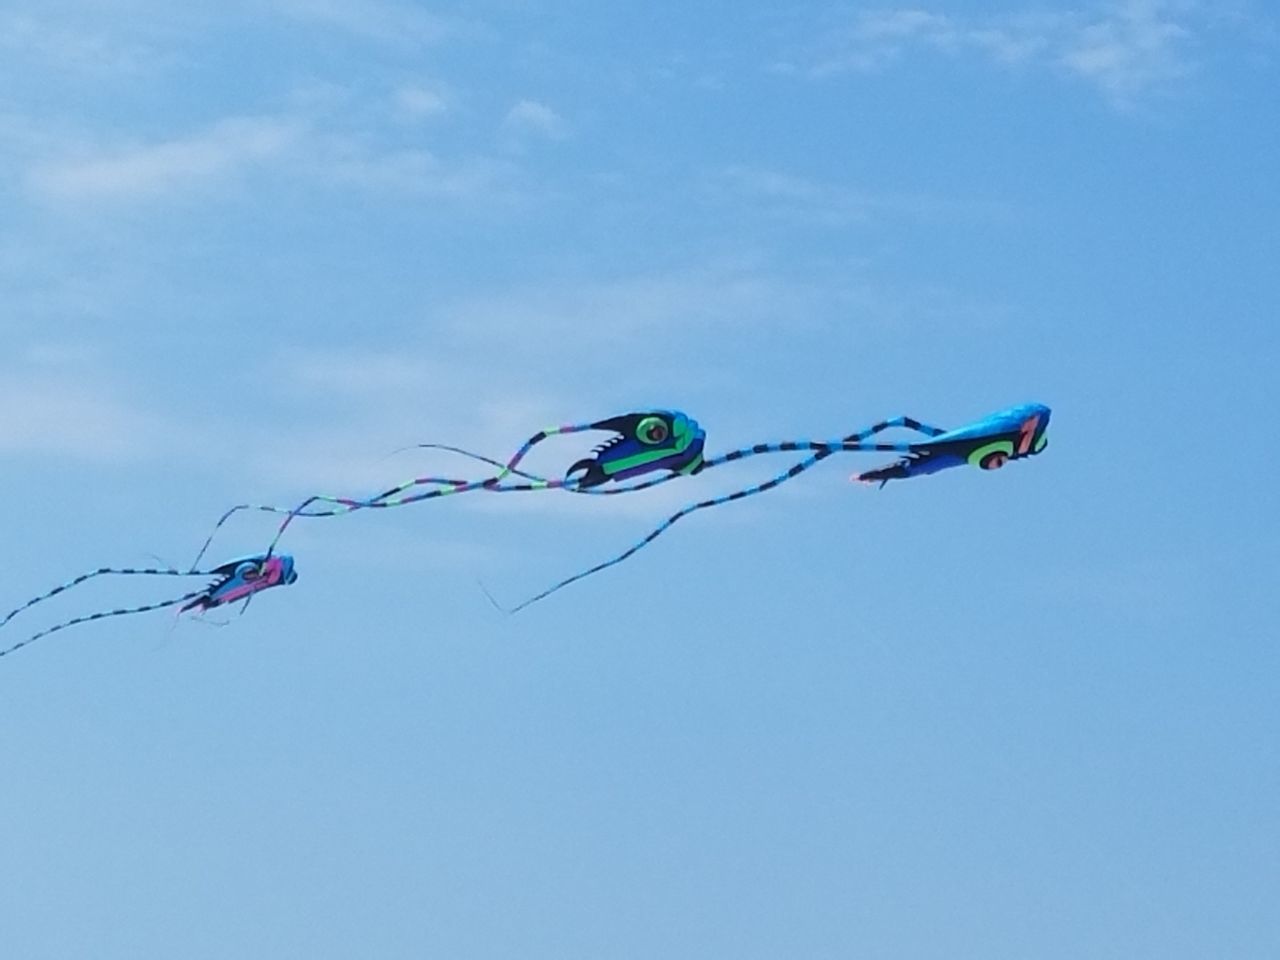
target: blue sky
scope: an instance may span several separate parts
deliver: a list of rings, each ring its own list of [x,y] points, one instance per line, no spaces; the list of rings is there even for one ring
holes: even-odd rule
[[[709,451],[789,437],[838,435],[901,412],[946,426],[1031,399],[1055,408],[1049,451],[994,474],[960,470],[875,491],[845,481],[877,460],[840,458],[768,495],[691,517],[630,561],[509,619],[489,607],[475,580],[512,602],[623,548],[684,502],[767,478],[774,464],[748,463],[628,498],[474,497],[299,525],[288,534],[300,578],[221,627],[157,614],[68,630],[2,661],[1,930],[14,957],[351,957],[1274,957],[1280,949],[1280,780],[1274,470],[1280,193],[1276,21],[1265,4],[1140,1],[1069,5],[632,4],[290,0],[177,5],[145,0],[17,2],[0,11],[0,431],[4,609],[88,568],[188,562],[219,512],[240,500],[289,503],[314,492],[357,493],[458,463],[394,449],[432,439],[504,455],[539,427],[660,405],[685,408],[707,429]],[[166,585],[93,582],[7,625],[10,642],[61,618],[166,596]],[[262,549],[274,528],[268,517],[241,517],[214,544],[215,561]],[[569,437],[533,462],[555,473],[583,452]]]

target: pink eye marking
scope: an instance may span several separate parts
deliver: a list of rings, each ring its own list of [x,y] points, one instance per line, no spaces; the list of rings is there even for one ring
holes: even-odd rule
[[[1040,421],[1040,416],[1037,414],[1023,423],[1020,432],[1020,438],[1017,452],[1020,455],[1027,453],[1030,448]]]

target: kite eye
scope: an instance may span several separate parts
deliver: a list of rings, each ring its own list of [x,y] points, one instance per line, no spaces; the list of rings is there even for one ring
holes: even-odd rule
[[[662,417],[645,417],[636,428],[636,438],[641,442],[648,445],[656,445],[666,440],[669,435],[669,427]]]
[[[1014,454],[1014,448],[1011,441],[1003,440],[989,443],[971,452],[968,458],[969,463],[984,470],[992,470],[1001,468]]]
[[[246,562],[239,565],[236,570],[236,576],[245,581],[251,581],[257,579],[261,572],[259,567],[256,563],[250,562]]]

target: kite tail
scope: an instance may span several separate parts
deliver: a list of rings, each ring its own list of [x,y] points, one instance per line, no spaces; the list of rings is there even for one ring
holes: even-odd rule
[[[765,492],[806,471],[837,451],[829,446],[820,446],[815,454],[795,464],[785,472],[757,485],[717,497],[708,499],[689,505],[666,519],[643,538],[621,553],[605,561],[565,579],[510,608],[499,608],[512,615],[527,607],[576,582],[626,560],[646,546],[684,517],[697,511]]]
[[[76,625],[113,617],[144,613],[166,608],[192,601],[207,595],[207,590],[201,590],[176,598],[156,603],[130,608],[125,608],[99,612],[89,615],[75,618],[55,625],[37,633],[22,641],[0,651],[0,657],[6,656],[44,637]],[[179,572],[175,571],[158,571],[162,573]]]
[[[935,436],[946,431],[903,416],[883,421],[834,441],[800,440],[758,444],[728,452],[704,461],[696,472],[753,456],[768,453],[810,451],[812,455],[796,463],[785,472],[757,485],[689,505],[666,519],[638,542],[614,557],[561,581],[511,608],[502,608],[485,589],[491,602],[508,613],[515,613],[578,581],[624,561],[652,542],[682,518],[697,511],[759,494],[774,488],[806,471],[837,452],[869,451],[892,452],[908,452],[912,446],[908,443],[867,443],[867,439],[888,429],[901,427],[931,436]],[[630,492],[666,482],[681,474],[672,474],[614,492]]]
[[[170,568],[108,568],[104,567],[85,573],[57,586],[48,592],[33,598],[6,614],[0,621],[0,627],[4,626],[20,613],[69,589],[96,577],[104,575],[188,576],[215,576],[216,572],[192,569],[187,571]]]

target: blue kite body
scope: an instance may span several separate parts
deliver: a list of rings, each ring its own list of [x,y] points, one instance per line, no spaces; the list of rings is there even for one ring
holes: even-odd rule
[[[931,474],[954,467],[972,465],[985,470],[998,469],[1011,460],[1032,456],[1041,452],[1047,444],[1047,432],[1051,411],[1043,404],[1031,403],[1008,408],[961,427],[939,433],[928,440],[908,445],[908,455],[892,465],[855,475],[852,480],[883,484],[891,479],[900,479]]]

